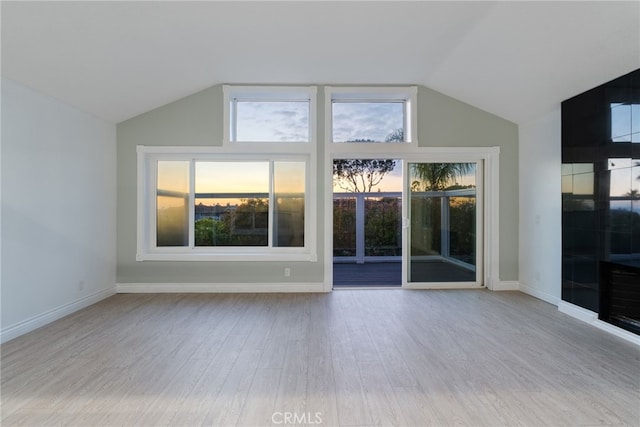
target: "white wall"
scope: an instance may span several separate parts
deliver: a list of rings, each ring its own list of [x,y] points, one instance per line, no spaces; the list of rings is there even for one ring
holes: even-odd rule
[[[519,228],[519,274],[520,290],[558,306],[561,296],[561,113],[559,105],[555,110],[532,122],[519,126],[519,174],[520,179],[519,204],[520,217]]]
[[[116,203],[116,130],[115,126],[7,79],[2,78],[2,202],[1,225],[2,238],[1,299],[1,340],[6,341],[115,293]]]

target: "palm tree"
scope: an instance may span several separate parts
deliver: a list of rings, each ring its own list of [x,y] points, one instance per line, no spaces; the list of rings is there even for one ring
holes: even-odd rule
[[[631,189],[630,191],[625,194],[625,196],[631,199],[640,199],[640,195],[638,190],[636,189]],[[639,178],[640,180],[640,177]]]
[[[461,177],[467,173],[472,171],[473,167],[473,163],[417,163],[412,165],[412,171],[415,176],[424,187],[424,191],[442,191],[454,184],[456,178]],[[413,189],[418,186],[411,185]]]

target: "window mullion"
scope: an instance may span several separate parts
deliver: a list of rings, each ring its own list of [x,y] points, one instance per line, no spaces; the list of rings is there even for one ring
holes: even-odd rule
[[[268,220],[268,247],[273,249],[274,245],[273,239],[275,235],[273,228],[275,223],[275,204],[274,189],[275,191],[274,176],[275,171],[274,168],[274,161],[270,159],[269,164],[269,188],[268,213],[269,211]]]
[[[402,123],[402,142],[409,142],[408,138],[409,134],[407,130],[409,127],[409,112],[407,106],[408,102],[409,103],[406,99],[402,104],[402,114],[404,115],[404,119]]]
[[[150,174],[148,183],[147,204],[151,218],[147,234],[149,241],[148,243],[150,248],[157,248],[157,213],[158,209],[157,202],[158,172],[158,163],[157,159],[154,159],[149,162],[150,168]]]
[[[190,159],[189,172],[189,210],[188,208],[189,216],[188,222],[189,224],[189,246],[190,250],[193,250],[195,246],[195,159]]]
[[[238,99],[237,98],[233,98],[230,103],[231,110],[230,127],[230,132],[231,134],[230,141],[236,141],[237,139],[237,103]]]

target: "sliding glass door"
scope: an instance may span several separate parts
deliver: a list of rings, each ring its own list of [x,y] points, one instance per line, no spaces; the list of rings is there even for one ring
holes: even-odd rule
[[[411,288],[428,287],[467,287],[482,286],[482,193],[481,189],[482,163],[478,162],[457,163],[453,162],[407,162],[405,183],[407,196],[405,228],[407,239],[405,262],[406,286]]]

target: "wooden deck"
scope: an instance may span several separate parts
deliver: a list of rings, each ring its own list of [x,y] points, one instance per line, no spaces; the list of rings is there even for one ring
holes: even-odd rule
[[[399,262],[382,262],[380,263],[366,263],[362,264],[350,263],[334,263],[333,268],[333,285],[336,287],[374,287],[401,286],[401,268],[402,264]]]
[[[401,286],[402,262],[371,262],[362,264],[350,263],[334,263],[333,270],[333,287],[378,287]],[[475,272],[463,268],[447,262],[432,261],[412,262],[411,281],[416,282],[475,282]]]

